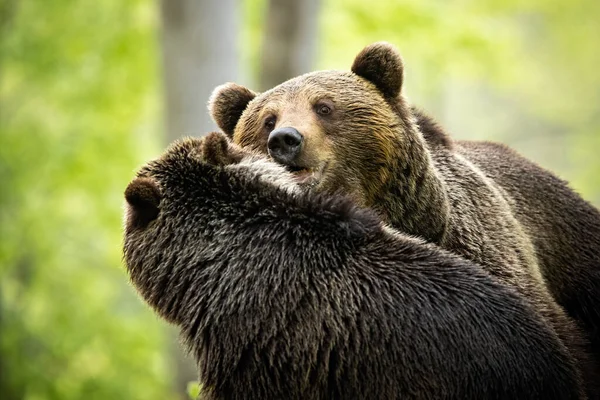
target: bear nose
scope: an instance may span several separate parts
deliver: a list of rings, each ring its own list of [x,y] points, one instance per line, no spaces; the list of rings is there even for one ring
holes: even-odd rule
[[[267,145],[269,154],[275,161],[286,165],[293,164],[300,153],[303,142],[303,137],[294,127],[284,127],[272,131],[269,136]]]

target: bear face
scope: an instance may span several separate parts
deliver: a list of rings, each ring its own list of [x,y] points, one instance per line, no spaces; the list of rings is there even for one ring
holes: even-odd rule
[[[262,94],[257,94],[236,84],[227,84],[215,89],[209,104],[210,111],[218,126],[241,146],[266,154],[292,171],[300,184],[327,192],[341,191],[352,196],[357,203],[366,206],[374,205],[376,196],[388,180],[389,163],[401,159],[397,155],[410,153],[402,150],[412,145],[411,135],[403,136],[401,131],[414,129],[410,118],[402,118],[410,112],[398,112],[406,106],[400,95],[403,73],[403,65],[399,54],[387,43],[377,43],[364,49],[356,58],[351,72],[325,71],[310,73],[290,80]]]

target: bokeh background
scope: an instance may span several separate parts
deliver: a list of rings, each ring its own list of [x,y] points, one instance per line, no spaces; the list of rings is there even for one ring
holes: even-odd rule
[[[259,91],[291,77],[315,69],[348,69],[362,47],[378,39],[392,42],[401,50],[406,64],[405,92],[411,101],[430,111],[456,138],[503,141],[566,179],[588,200],[600,206],[600,3],[596,0],[395,0],[163,0],[95,1],[71,0],[0,0],[0,399],[184,399],[188,382],[195,379],[194,367],[179,349],[176,334],[141,302],[129,284],[121,262],[122,192],[138,166],[159,154],[168,142],[182,135],[199,135],[214,128],[205,107],[211,90],[218,84],[234,80]]]

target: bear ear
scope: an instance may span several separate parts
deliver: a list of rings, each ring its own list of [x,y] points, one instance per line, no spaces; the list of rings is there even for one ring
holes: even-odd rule
[[[220,129],[230,137],[232,137],[236,126],[243,112],[250,101],[256,97],[256,93],[242,86],[232,83],[228,83],[219,86],[213,91],[208,104],[209,111],[213,119]]]
[[[392,99],[398,96],[401,91],[403,80],[403,64],[401,56],[395,47],[386,42],[377,42],[366,47],[356,56],[351,69],[354,73],[366,79],[374,84],[382,93],[387,99]]]
[[[125,191],[125,197],[128,204],[127,213],[126,225],[128,229],[137,228],[144,228],[159,215],[159,205],[161,198],[160,190],[158,184],[154,179],[145,177],[138,177],[131,182],[127,187]]]

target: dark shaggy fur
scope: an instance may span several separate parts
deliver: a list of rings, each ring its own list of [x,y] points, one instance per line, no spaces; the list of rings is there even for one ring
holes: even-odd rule
[[[569,188],[568,184],[505,146],[492,143],[457,142],[457,151],[473,162],[488,176],[504,189],[512,201],[512,210],[515,216],[521,223],[527,235],[531,238],[542,273],[550,290],[558,302],[566,309],[569,314],[581,322],[590,334],[595,354],[600,358],[600,212]]]
[[[199,366],[204,399],[582,399],[573,359],[546,321],[522,296],[472,263],[429,244],[386,229],[372,212],[358,208],[345,198],[319,195],[299,189],[282,167],[248,156],[235,165],[237,157],[219,157],[218,165],[208,164],[204,153],[225,154],[216,134],[206,140],[188,139],[171,146],[161,158],[146,165],[125,191],[128,204],[124,249],[126,265],[134,286],[159,315],[179,326]],[[268,176],[279,177],[279,183],[273,183]],[[146,215],[156,215],[148,222]]]
[[[322,192],[342,192],[352,197],[358,204],[372,208],[387,222],[403,232],[421,237],[473,261],[520,292],[536,307],[577,359],[591,398],[600,397],[598,336],[600,300],[600,213],[580,198],[550,174],[512,153],[490,145],[454,143],[434,121],[410,106],[401,94],[403,71],[402,62],[396,50],[388,44],[376,43],[364,49],[355,59],[351,72],[321,71],[297,77],[249,100],[231,135],[235,143],[266,154],[269,128],[294,127],[305,137],[298,162],[315,176],[310,186]],[[227,113],[228,106],[239,110],[240,105],[225,104],[225,110],[218,108],[214,99],[231,98],[238,88],[219,88],[215,93],[211,109],[215,118]],[[334,104],[326,116],[315,114],[316,105],[324,101]],[[273,125],[264,125],[265,118],[278,121]]]
[[[531,240],[542,275],[552,295],[571,317],[576,319],[586,331],[591,342],[593,354],[600,360],[600,212],[571,189],[567,183],[504,145],[488,142],[461,141],[453,143],[443,129],[430,117],[419,110],[414,109],[418,124],[429,146],[439,146],[456,151],[471,162],[505,192],[505,196],[510,199],[511,211],[522,226],[527,236]]]

